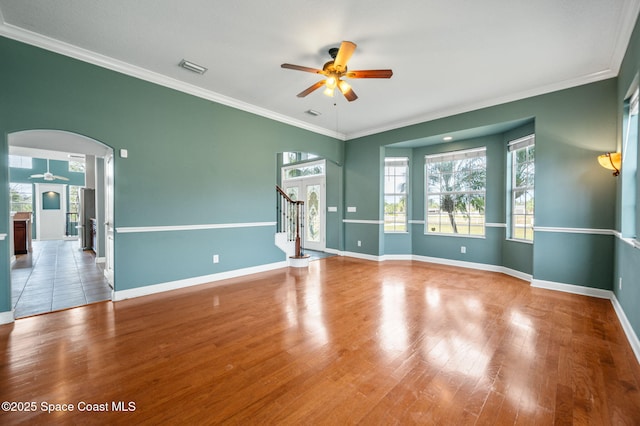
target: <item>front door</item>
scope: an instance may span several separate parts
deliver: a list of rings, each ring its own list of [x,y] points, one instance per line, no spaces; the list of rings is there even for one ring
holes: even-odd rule
[[[60,240],[64,238],[66,226],[66,185],[60,184],[53,184],[37,183],[36,188],[36,236],[38,240]]]
[[[113,265],[114,259],[114,219],[113,204],[114,182],[114,167],[113,155],[111,154],[105,157],[105,242],[105,277],[112,287],[114,286],[114,269]]]
[[[303,243],[303,248],[320,251],[325,250],[325,180],[324,176],[314,176],[312,177],[297,178],[283,181],[283,188],[286,194],[295,201],[300,200],[304,201],[305,215]]]

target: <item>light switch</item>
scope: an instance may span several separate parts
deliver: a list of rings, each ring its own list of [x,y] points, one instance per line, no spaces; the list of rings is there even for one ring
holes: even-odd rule
[[[348,207],[347,208],[347,212],[355,213],[357,209],[356,208],[355,206],[350,206]]]
[[[123,158],[128,158],[128,150],[126,149],[120,149],[120,157]]]

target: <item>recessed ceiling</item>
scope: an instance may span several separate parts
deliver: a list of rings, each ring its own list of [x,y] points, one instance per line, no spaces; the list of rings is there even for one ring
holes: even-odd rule
[[[640,8],[640,0],[542,0],[518,2],[507,0],[466,1],[404,0],[392,2],[377,0],[334,1],[284,0],[261,2],[186,0],[28,0],[22,1],[0,0],[0,34],[223,103],[317,132],[347,139],[616,76]],[[360,99],[350,103],[341,97],[327,98],[320,90],[300,100],[295,95],[318,80],[318,76],[279,68],[285,62],[319,68],[330,59],[327,51],[344,40],[354,41],[358,46],[348,65],[352,69],[393,68],[391,80],[349,80]],[[178,66],[183,58],[209,69],[201,76]],[[318,117],[307,114],[308,109],[322,113]]]

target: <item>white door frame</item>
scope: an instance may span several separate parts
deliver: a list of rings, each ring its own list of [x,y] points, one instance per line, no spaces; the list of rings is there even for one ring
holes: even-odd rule
[[[113,208],[114,180],[114,158],[112,152],[104,158],[105,202],[105,234],[105,264],[104,275],[113,288],[114,285],[114,212]]]
[[[288,188],[296,187],[298,190],[299,199],[305,202],[305,225],[303,243],[303,248],[319,251],[324,251],[326,248],[326,174],[323,172],[322,174],[298,177],[285,179],[286,172],[294,168],[318,165],[323,164],[323,170],[327,170],[325,160],[311,162],[282,167],[282,186],[285,193],[288,193]],[[318,212],[320,225],[320,241],[316,242],[310,241],[307,237],[309,222],[309,206],[306,200],[306,195],[307,187],[312,185],[320,185],[320,195]]]

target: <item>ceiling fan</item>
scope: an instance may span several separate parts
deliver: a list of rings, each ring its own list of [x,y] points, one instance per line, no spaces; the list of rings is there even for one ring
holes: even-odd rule
[[[350,84],[340,78],[342,77],[351,78],[390,78],[393,74],[392,69],[364,70],[349,71],[347,68],[347,63],[356,49],[356,44],[349,41],[343,41],[339,48],[333,48],[329,49],[329,53],[333,60],[324,64],[323,69],[318,69],[285,63],[280,66],[283,68],[324,75],[326,79],[320,81],[301,92],[296,96],[301,98],[306,96],[324,85],[325,87],[324,93],[329,96],[333,96],[336,86],[350,103],[358,98]]]
[[[34,174],[29,177],[30,179],[37,178],[42,178],[46,181],[52,181],[56,179],[62,180],[64,181],[68,181],[70,180],[66,177],[54,175],[49,171],[49,159],[47,159],[47,170],[48,171],[43,174]]]

